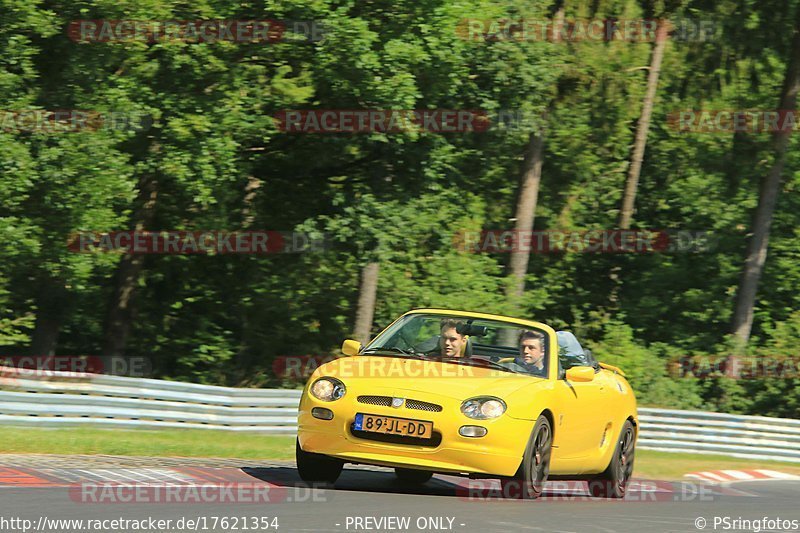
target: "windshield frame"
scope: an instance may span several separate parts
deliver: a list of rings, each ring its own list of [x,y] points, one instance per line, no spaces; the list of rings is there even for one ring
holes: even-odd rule
[[[557,345],[555,331],[549,326],[534,321],[481,313],[461,311],[434,309],[417,309],[406,313],[400,316],[382,331],[358,352],[358,356],[374,355],[384,357],[393,357],[415,359],[423,359],[444,364],[463,364],[471,366],[484,366],[480,363],[487,362],[484,368],[489,368],[515,374],[542,379],[549,379],[558,374],[553,369],[553,362],[557,362]],[[467,359],[437,356],[411,350],[406,354],[400,352],[392,353],[393,347],[383,348],[384,344],[411,320],[421,315],[462,320],[474,320],[498,322],[520,329],[535,330],[545,335],[545,372],[543,376],[538,376],[527,372],[520,368],[516,369],[512,367],[501,370],[491,356],[482,354],[476,354],[476,358]],[[374,350],[379,353],[369,354],[368,350]]]

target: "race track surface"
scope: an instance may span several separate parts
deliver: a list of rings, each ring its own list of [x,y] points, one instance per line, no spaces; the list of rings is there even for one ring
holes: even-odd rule
[[[323,531],[327,532],[426,531],[662,532],[671,531],[756,531],[755,520],[800,520],[800,481],[785,480],[712,484],[696,481],[674,482],[639,480],[632,482],[627,499],[620,501],[591,499],[582,483],[551,482],[539,502],[501,499],[498,482],[437,475],[423,486],[409,488],[397,482],[392,470],[348,465],[334,487],[311,488],[300,480],[291,462],[92,456],[0,455],[0,531],[101,531],[275,531]],[[758,530],[793,530],[791,522],[761,523]],[[57,520],[83,520],[68,524]]]

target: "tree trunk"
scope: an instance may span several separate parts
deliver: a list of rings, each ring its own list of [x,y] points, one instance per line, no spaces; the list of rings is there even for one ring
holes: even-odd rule
[[[655,97],[657,92],[659,76],[668,34],[668,27],[666,21],[659,20],[656,32],[656,39],[651,56],[646,91],[636,131],[630,165],[628,170],[619,218],[619,228],[625,230],[630,229],[643,159],[645,152]],[[611,291],[609,295],[609,308],[616,309],[621,289],[621,265],[617,264],[611,268],[609,275],[612,285]]]
[[[120,260],[115,277],[115,285],[114,290],[107,313],[104,338],[103,355],[108,356],[123,356],[128,337],[135,317],[134,298],[145,258],[143,254],[126,253]],[[154,217],[158,188],[156,179],[150,175],[141,177],[139,184],[139,192],[137,201],[138,209],[133,219],[135,231],[143,231],[150,227]]]
[[[520,244],[524,237],[531,234],[533,230],[540,186],[543,161],[543,153],[549,109],[542,114],[541,126],[538,131],[530,132],[524,160],[518,200],[515,213],[515,228],[516,242]],[[511,279],[506,292],[507,299],[517,308],[524,293],[525,285],[525,277],[527,273],[530,257],[530,251],[512,250],[509,262],[509,275]],[[565,12],[563,2],[556,2],[553,18],[553,32],[550,38],[554,41],[559,41],[564,23]],[[557,96],[550,104],[550,109],[554,104]]]
[[[370,339],[370,334],[374,315],[379,275],[379,262],[370,262],[362,269],[359,296],[354,332],[355,339],[365,345]]]
[[[770,228],[777,199],[781,185],[782,173],[785,165],[787,148],[790,140],[791,128],[773,133],[774,159],[773,165],[760,183],[759,200],[752,222],[752,234],[747,247],[746,257],[737,293],[732,329],[739,351],[743,350],[749,340],[753,322],[753,313],[759,280],[761,276],[767,255]],[[789,61],[781,93],[778,110],[782,118],[786,112],[794,112],[797,102],[797,95],[800,90],[800,9],[798,9]]]
[[[622,230],[630,228],[643,158],[645,151],[653,107],[658,85],[660,71],[667,39],[667,24],[663,21],[659,21],[656,33],[656,40],[651,57],[645,97],[637,126],[633,151],[626,181],[619,222],[619,226]]]
[[[59,284],[58,280],[50,279],[41,282],[39,294],[36,299],[37,305],[37,311],[34,329],[31,340],[30,355],[37,356],[50,356],[55,355],[60,328],[64,317],[64,308],[67,299],[64,286]]]
[[[249,230],[252,226],[255,219],[255,213],[254,206],[256,194],[263,184],[263,182],[258,178],[251,175],[248,178],[245,188],[245,194],[243,199],[242,218],[242,226],[244,230]]]
[[[544,126],[548,114],[544,113],[541,131],[530,133],[523,168],[522,181],[515,215],[516,219],[515,227],[516,241],[520,242],[523,236],[528,235],[533,230],[543,163],[543,152],[545,131]],[[507,295],[511,301],[519,301],[524,293],[525,276],[529,265],[530,252],[519,250],[511,251],[509,266],[509,273],[512,279],[507,291]]]
[[[238,311],[241,323],[241,345],[234,356],[231,370],[235,373],[237,386],[246,386],[250,384],[250,380],[256,371],[254,367],[263,364],[263,354],[253,350],[252,337],[252,327],[250,316],[253,308],[249,305],[242,305]],[[257,195],[263,184],[262,180],[252,175],[248,175],[244,190],[241,213],[242,222],[241,227],[242,231],[252,231],[256,218],[256,207],[255,203]],[[246,267],[247,276],[258,276],[259,263],[249,261]]]

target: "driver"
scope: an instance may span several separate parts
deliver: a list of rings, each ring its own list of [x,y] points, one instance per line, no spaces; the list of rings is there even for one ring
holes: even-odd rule
[[[544,364],[544,334],[535,331],[527,330],[523,330],[519,336],[519,353],[514,362],[521,367],[528,373],[542,377],[546,375],[546,370]]]
[[[451,319],[445,319],[441,320],[440,350],[441,357],[450,357],[457,358],[462,357],[464,351],[466,340],[464,335],[458,333],[458,327],[464,323]]]

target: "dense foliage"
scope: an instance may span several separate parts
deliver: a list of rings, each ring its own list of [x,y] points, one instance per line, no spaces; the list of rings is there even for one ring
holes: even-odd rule
[[[602,359],[628,369],[643,404],[800,416],[800,380],[781,377],[735,380],[716,376],[680,377],[673,371],[677,360],[728,355],[734,301],[760,182],[772,159],[769,133],[680,133],[669,124],[668,114],[683,109],[775,109],[790,55],[797,0],[629,0],[516,2],[512,0],[314,0],[230,2],[0,0],[0,110],[59,109],[136,112],[152,116],[153,124],[141,129],[52,133],[0,130],[0,344],[6,354],[52,349],[58,354],[100,354],[120,279],[121,254],[77,254],[66,249],[69,236],[77,231],[154,230],[293,230],[325,233],[331,242],[327,251],[264,255],[147,255],[134,277],[125,354],[151,357],[156,377],[235,385],[285,385],[271,373],[275,356],[334,353],[353,330],[361,269],[372,261],[380,264],[373,334],[409,308],[430,306],[515,314],[570,329]],[[715,22],[712,39],[667,41],[636,203],[634,228],[707,231],[715,235],[711,248],[682,253],[620,254],[557,253],[531,255],[523,301],[506,299],[508,254],[467,253],[454,246],[454,234],[467,230],[512,228],[523,160],[530,132],[546,123],[544,160],[535,225],[536,230],[610,229],[616,227],[637,122],[644,97],[652,42],[466,40],[455,32],[462,19],[551,19],[561,6],[567,19],[684,17]],[[749,354],[796,359],[800,334],[800,153],[796,137],[791,143],[772,227],[768,258],[759,288]],[[311,43],[155,42],[80,43],[69,40],[66,27],[77,19],[148,20],[250,19],[325,20],[325,39]],[[534,120],[484,132],[450,133],[424,132],[339,134],[282,133],[273,115],[285,109],[450,109],[515,110]],[[617,298],[610,273],[616,270],[621,283]]]

